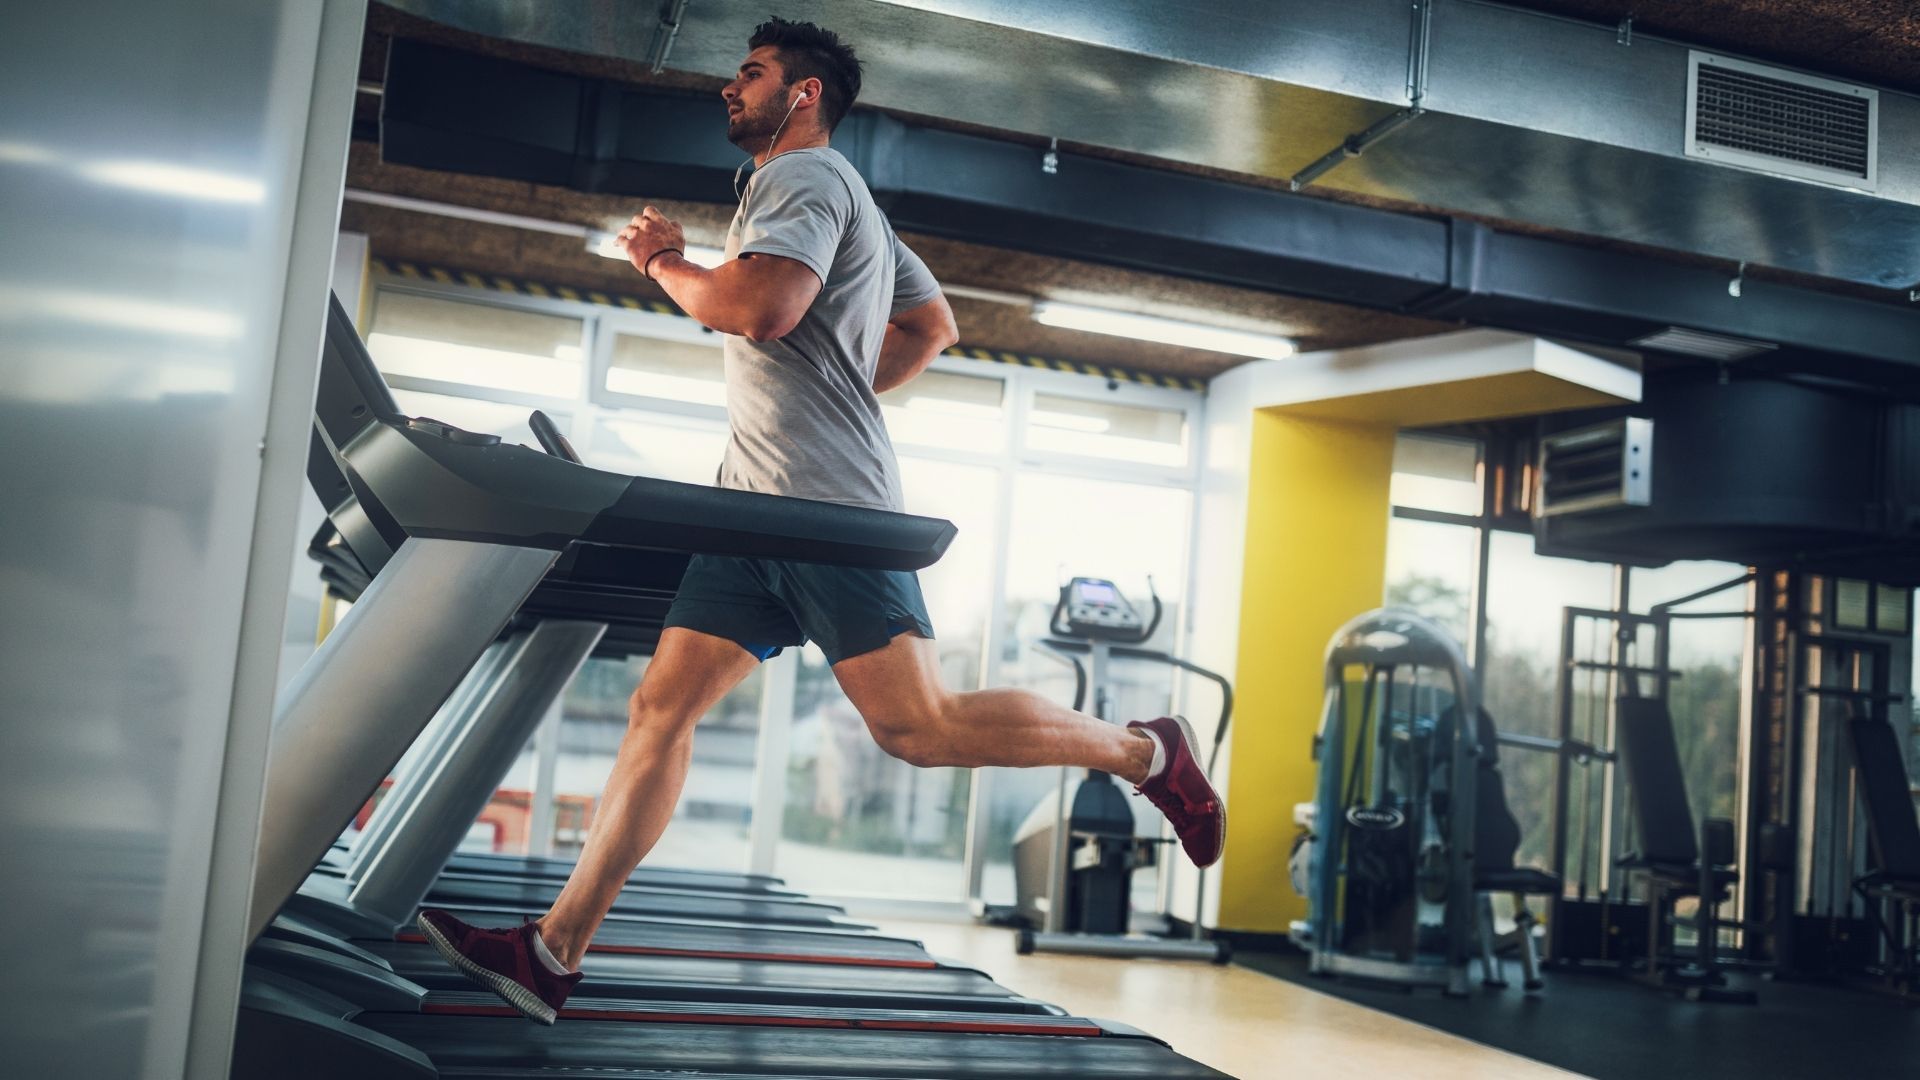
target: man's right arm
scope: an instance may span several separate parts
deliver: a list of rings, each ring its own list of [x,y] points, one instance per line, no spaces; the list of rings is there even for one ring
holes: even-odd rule
[[[926,368],[935,357],[958,341],[957,327],[950,307],[943,296],[936,294],[932,300],[897,314],[889,321],[884,335],[874,379],[874,392],[881,393],[905,384]]]

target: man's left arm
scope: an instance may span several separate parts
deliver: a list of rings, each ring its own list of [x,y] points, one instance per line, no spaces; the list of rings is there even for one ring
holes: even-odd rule
[[[875,373],[873,388],[876,393],[883,393],[906,383],[923,371],[935,357],[958,341],[958,332],[952,312],[944,296],[936,295],[932,300],[897,314],[887,324]]]
[[[895,267],[890,318],[885,332],[874,377],[874,390],[878,394],[907,383],[929,365],[934,357],[958,341],[955,318],[934,277],[923,261],[889,229],[889,241],[893,248]]]
[[[760,342],[782,338],[798,324],[821,289],[821,278],[803,262],[775,255],[752,254],[729,261],[710,271],[684,258],[685,240],[680,226],[649,205],[622,230],[617,241],[625,249],[633,265],[662,288],[691,318],[718,332],[738,335]]]

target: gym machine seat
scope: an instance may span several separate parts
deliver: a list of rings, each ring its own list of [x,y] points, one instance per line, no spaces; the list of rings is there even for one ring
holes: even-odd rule
[[[1876,868],[1853,882],[1854,891],[1861,896],[1879,929],[1886,952],[1876,972],[1901,993],[1920,992],[1920,898],[1920,819],[1916,817],[1902,750],[1891,725],[1857,710],[1847,723]],[[1899,914],[1893,921],[1887,919],[1885,908],[1890,903]]]
[[[1477,715],[1478,773],[1475,791],[1475,837],[1472,868],[1473,889],[1477,895],[1482,983],[1493,988],[1507,986],[1496,952],[1508,943],[1518,949],[1525,990],[1542,988],[1538,951],[1533,932],[1537,922],[1525,899],[1529,895],[1556,895],[1563,884],[1558,876],[1535,868],[1514,864],[1523,833],[1508,804],[1497,751],[1503,739],[1487,709],[1480,708]],[[1515,898],[1515,928],[1509,935],[1496,934],[1492,914],[1492,896],[1509,895]],[[1457,721],[1457,710],[1448,710],[1446,723]]]
[[[1751,991],[1729,989],[1717,956],[1719,928],[1740,925],[1717,917],[1716,908],[1740,877],[1730,866],[1734,858],[1734,823],[1709,818],[1696,834],[1672,723],[1666,704],[1655,698],[1621,697],[1617,703],[1618,744],[1633,807],[1638,851],[1615,861],[1620,870],[1643,872],[1647,878],[1649,922],[1646,979],[1658,986],[1677,991],[1690,1000],[1753,1004],[1757,998]],[[1696,929],[1697,943],[1691,959],[1675,953],[1674,930],[1681,925]],[[1678,898],[1698,897],[1698,914],[1690,919],[1673,911]]]

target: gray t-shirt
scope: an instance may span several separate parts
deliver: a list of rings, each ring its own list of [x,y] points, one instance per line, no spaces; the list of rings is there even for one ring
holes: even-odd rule
[[[720,486],[896,511],[903,509],[897,463],[872,384],[888,320],[939,296],[939,286],[922,261],[899,241],[857,171],[834,149],[821,147],[782,152],[754,173],[728,235],[726,254],[770,254],[802,262],[822,280],[822,289],[792,332],[777,340],[757,343],[741,336],[725,335],[723,351],[731,436],[718,476]]]

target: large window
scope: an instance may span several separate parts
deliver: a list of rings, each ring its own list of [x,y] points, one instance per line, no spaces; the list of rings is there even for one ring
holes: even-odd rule
[[[886,424],[895,447],[927,446],[958,450],[995,451],[1005,443],[1005,381],[997,377],[932,371],[923,373],[905,385],[880,395]]]
[[[795,693],[792,744],[778,871],[797,887],[824,892],[853,892],[919,899],[953,900],[964,894],[964,856],[970,777],[964,769],[916,769],[884,753],[868,733],[863,719],[839,690],[823,653],[811,644],[802,654]],[[955,522],[959,533],[942,561],[920,575],[944,677],[949,688],[977,689],[990,601],[978,584],[991,576],[999,474],[985,467],[908,458],[900,463],[908,511],[944,517]]]
[[[945,356],[915,380],[879,398],[899,459],[908,512],[947,517],[960,531],[944,558],[921,574],[945,681],[956,690],[1016,681],[1067,702],[1072,676],[1032,652],[1063,574],[1108,575],[1143,604],[1151,574],[1167,608],[1155,645],[1173,648],[1183,629],[1199,394]],[[1010,832],[1058,774],[1007,770],[979,781],[964,769],[914,769],[880,751],[816,648],[809,647],[762,666],[699,724],[686,793],[651,862],[774,873],[817,893],[962,903],[975,876],[985,874],[1000,899],[1011,899]],[[545,410],[594,468],[692,483],[712,483],[729,439],[720,338],[682,317],[545,298],[497,297],[474,289],[392,280],[379,283],[368,337],[403,410],[535,447],[527,415]],[[468,839],[476,847],[575,855],[590,823],[625,725],[627,698],[645,673],[646,657],[590,660],[520,758]],[[1164,668],[1118,664],[1116,718],[1158,715],[1168,710],[1173,684]],[[1211,717],[1195,718],[1208,739]]]
[[[1471,639],[1472,605],[1477,569],[1477,534],[1473,527],[1396,517],[1390,521],[1388,533],[1385,605],[1411,610],[1434,620],[1465,648]]]
[[[1480,450],[1472,441],[1403,434],[1396,443],[1391,497],[1398,511],[1389,529],[1386,601],[1430,616],[1469,646],[1477,618],[1484,627],[1484,654],[1476,659],[1483,703],[1502,731],[1557,736],[1563,679],[1575,738],[1605,742],[1610,698],[1628,689],[1604,667],[1611,659],[1648,668],[1655,663],[1652,631],[1642,629],[1624,655],[1616,656],[1612,620],[1584,617],[1562,623],[1568,607],[1607,611],[1613,606],[1618,568],[1610,564],[1539,556],[1528,534],[1489,530],[1481,517]],[[1747,626],[1747,588],[1738,586],[1678,606],[1670,627],[1670,659],[1679,676],[1669,684],[1669,701],[1695,816],[1735,817],[1740,754],[1739,723]],[[1499,751],[1508,802],[1522,824],[1521,863],[1544,867],[1550,862],[1555,758],[1548,754],[1507,746]],[[1631,608],[1637,613],[1739,579],[1743,568],[1731,564],[1700,562],[1626,571]],[[1568,831],[1576,838],[1594,826],[1605,807],[1605,769],[1591,764],[1572,766]],[[1605,853],[1576,841],[1567,873],[1593,887],[1605,876]],[[1486,545],[1486,596],[1474,598],[1482,537]],[[1574,640],[1562,642],[1564,625],[1571,625]],[[1563,647],[1576,662],[1563,668]]]
[[[601,386],[612,396],[687,403],[724,408],[725,391],[721,341],[717,335],[689,325],[689,320],[654,315],[626,317],[632,323],[621,329],[606,328],[606,361]]]
[[[1389,523],[1384,603],[1388,606],[1411,610],[1433,619],[1465,648],[1471,648],[1474,595],[1479,561],[1477,520],[1481,511],[1480,452],[1476,441],[1405,434],[1396,439],[1390,487],[1392,505],[1400,510]],[[1427,516],[1408,516],[1411,511]]]
[[[1494,531],[1489,537],[1490,546],[1486,619],[1486,654],[1480,664],[1482,703],[1502,731],[1548,736],[1556,736],[1562,613],[1567,606],[1610,609],[1614,570],[1611,565],[1536,555],[1531,535]],[[1554,773],[1554,755],[1505,748],[1500,754],[1509,805],[1523,824],[1518,863],[1546,868],[1550,863]],[[1580,677],[1596,677],[1592,670],[1582,670]]]
[[[1015,486],[1004,627],[998,638],[1000,671],[1005,682],[1023,686],[1063,704],[1072,704],[1076,684],[1071,670],[1034,647],[1049,634],[1048,623],[1062,585],[1076,575],[1112,579],[1145,615],[1150,607],[1149,578],[1163,605],[1162,623],[1146,647],[1175,650],[1183,621],[1192,496],[1187,490],[1046,474],[1019,475]],[[992,769],[983,787],[987,792],[983,898],[994,904],[1014,901],[1011,855],[1012,836],[1033,807],[1057,788],[1058,769]],[[1114,693],[1109,720],[1120,723],[1163,715],[1171,708],[1174,685],[1171,669],[1143,661],[1120,661],[1111,670]],[[1158,835],[1160,819],[1141,799],[1132,801],[1141,833]],[[1154,873],[1135,874],[1135,896],[1151,897],[1158,886]],[[1192,717],[1201,742],[1211,744],[1213,717]]]
[[[582,453],[587,463],[603,469],[697,484],[713,484],[729,438],[724,426],[677,418],[622,411],[593,418]]]
[[[583,319],[398,292],[381,293],[368,338],[369,350],[385,373],[417,379],[546,397],[576,397],[583,370]]]
[[[1466,516],[1478,516],[1481,511],[1480,450],[1477,441],[1412,434],[1396,438],[1389,497],[1394,506]]]
[[[1027,436],[1027,446],[1044,451],[1161,466],[1183,466],[1189,462],[1188,417],[1184,410],[1128,404],[1039,392],[1034,398]]]
[[[1740,712],[1745,680],[1745,651],[1751,628],[1746,614],[1750,592],[1743,583],[1671,609],[1684,616],[1670,621],[1670,663],[1679,676],[1669,683],[1668,700],[1692,811],[1696,821],[1707,817],[1737,820],[1738,783],[1743,753],[1740,735]],[[1629,579],[1632,608],[1641,611],[1742,578],[1744,567],[1722,562],[1680,562],[1658,569],[1633,569]]]
[[[758,668],[700,721],[695,733],[692,763],[676,814],[648,860],[656,865],[736,871],[747,870],[763,672]],[[626,727],[628,698],[646,673],[647,656],[622,660],[590,659],[565,693],[554,772],[552,853],[577,857]]]

